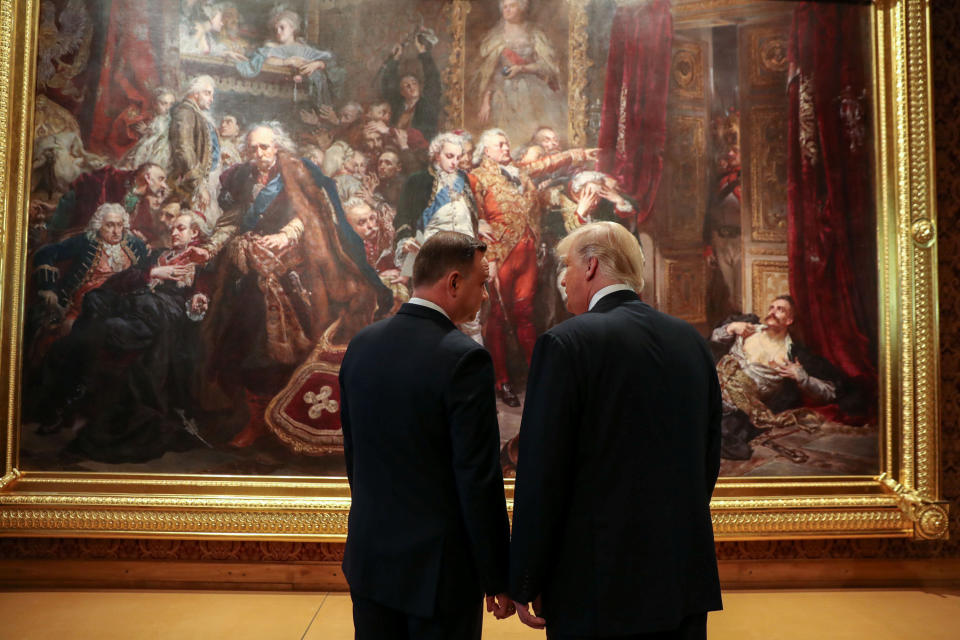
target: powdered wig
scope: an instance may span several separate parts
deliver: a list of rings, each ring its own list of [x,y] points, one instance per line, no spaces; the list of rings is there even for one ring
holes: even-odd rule
[[[206,221],[203,219],[196,213],[192,211],[187,211],[181,210],[181,213],[176,217],[182,217],[187,216],[190,220],[190,228],[199,234],[197,239],[205,238],[207,235],[207,228]]]
[[[349,112],[353,112],[357,117],[363,114],[364,110],[361,104],[355,101],[351,101],[343,105],[340,110],[340,115]]]
[[[337,173],[352,150],[347,142],[339,140],[331,144],[326,151],[322,167],[323,173],[328,176],[332,176]]]
[[[292,154],[297,154],[297,147],[282,125],[279,121],[262,121],[250,127],[239,145],[239,150],[244,157],[247,153],[248,139],[251,133],[258,129],[267,129],[271,131],[273,135],[273,144],[279,150]]]
[[[352,195],[342,204],[344,213],[359,207],[364,207],[372,209],[371,205],[363,198],[357,195]]]
[[[285,9],[279,9],[281,10],[274,11],[269,18],[268,25],[271,30],[274,30],[277,24],[281,21],[287,21],[293,28],[295,34],[299,33],[301,25],[301,21],[299,15],[293,11]]]
[[[159,101],[159,99],[166,95],[169,95],[176,99],[176,93],[171,89],[167,87],[159,87],[154,90],[153,94],[154,102]]]
[[[86,233],[88,239],[95,239],[104,222],[104,218],[109,214],[119,214],[122,220],[124,232],[130,230],[130,218],[129,214],[122,205],[115,203],[104,203],[96,209],[87,226]]]
[[[202,15],[206,20],[211,21],[219,14],[223,13],[227,3],[213,3],[202,5],[199,9],[200,15]]]
[[[200,92],[205,89],[215,90],[216,86],[216,83],[213,77],[209,75],[199,75],[192,78],[188,87],[185,95],[189,96]]]
[[[431,160],[435,159],[445,144],[451,144],[459,147],[462,154],[464,146],[464,142],[463,137],[451,132],[444,132],[435,136],[430,143],[428,152]]]
[[[515,0],[516,3],[521,11],[525,13],[529,7],[529,0]],[[503,6],[506,0],[499,0],[499,6],[502,13]]]
[[[497,128],[493,128],[484,131],[481,135],[479,140],[476,145],[473,156],[473,163],[475,166],[480,164],[483,158],[485,151],[487,145],[491,142],[494,137],[501,135],[508,139],[509,139],[504,130]]]
[[[599,272],[608,279],[626,284],[639,294],[643,289],[644,254],[638,239],[619,223],[602,221],[587,224],[577,229],[561,240],[556,249],[558,255],[570,257],[572,253],[578,256],[581,262],[597,257]]]

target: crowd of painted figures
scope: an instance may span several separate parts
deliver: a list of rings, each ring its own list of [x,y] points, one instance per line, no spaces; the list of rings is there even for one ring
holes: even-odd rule
[[[501,31],[488,37],[506,72],[487,74],[482,114],[490,129],[441,131],[442,85],[431,47],[437,40],[427,28],[393,48],[377,73],[379,97],[368,104],[337,100],[345,81],[334,55],[306,44],[299,36],[301,16],[282,8],[270,17],[271,39],[259,48],[237,35],[235,9],[226,3],[187,3],[180,35],[181,53],[230,59],[242,76],[255,76],[267,65],[286,67],[313,97],[294,122],[254,121],[218,106],[218,78],[198,74],[180,91],[157,88],[153,116],[136,127],[137,141],[120,157],[108,158],[84,151],[82,137],[38,136],[29,244],[33,278],[27,317],[24,414],[43,434],[73,427],[68,453],[109,463],[150,460],[172,450],[202,446],[247,448],[262,437],[264,409],[324,335],[343,343],[358,328],[395,309],[410,296],[412,263],[421,244],[440,229],[460,231],[485,241],[493,273],[489,308],[461,329],[487,346],[494,358],[499,398],[508,406],[519,406],[515,383],[530,358],[535,336],[565,314],[556,285],[557,266],[550,250],[567,232],[591,220],[610,219],[632,224],[635,206],[611,177],[595,170],[596,150],[562,148],[556,125],[528,118],[525,145],[514,151],[507,128],[498,126],[497,113],[520,80],[546,91],[557,72],[547,43],[536,29],[510,30],[517,17],[515,0],[504,1]],[[50,100],[37,100],[45,120],[71,117]],[[403,57],[417,73],[401,74]]]

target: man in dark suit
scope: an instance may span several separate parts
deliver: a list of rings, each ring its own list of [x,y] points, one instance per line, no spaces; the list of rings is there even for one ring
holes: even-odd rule
[[[642,290],[643,256],[637,239],[616,222],[586,224],[562,240],[557,249],[566,268],[562,282],[567,294],[567,308],[577,316],[552,328],[538,339],[533,355],[521,427],[511,548],[510,591],[522,620],[537,629],[546,625],[550,639],[619,638],[706,638],[706,612],[722,608],[709,504],[719,470],[721,395],[710,352],[704,339],[689,325],[643,304],[636,292]],[[533,601],[536,615],[531,615],[527,603]]]
[[[352,500],[343,567],[352,594],[356,638],[451,638],[480,640],[483,593],[488,607],[499,619],[511,614],[514,606],[506,595],[508,536],[508,522],[498,457],[499,439],[491,358],[487,351],[455,328],[457,324],[473,319],[486,295],[485,283],[488,273],[484,245],[464,234],[442,231],[422,245],[413,268],[413,296],[394,316],[363,329],[350,341],[340,372],[344,450]]]

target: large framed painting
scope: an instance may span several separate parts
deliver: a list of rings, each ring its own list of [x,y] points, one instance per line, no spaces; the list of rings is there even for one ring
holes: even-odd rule
[[[210,536],[340,539],[349,506],[339,418],[338,367],[351,336],[409,299],[411,266],[421,242],[439,229],[461,229],[483,236],[498,267],[488,306],[461,329],[489,348],[495,363],[503,468],[511,498],[528,362],[536,335],[566,318],[554,249],[562,237],[589,220],[612,220],[635,233],[646,254],[644,301],[695,325],[714,350],[724,398],[722,471],[712,504],[717,537],[947,536],[947,514],[939,483],[936,231],[927,4],[919,0],[808,2],[762,0],[239,0],[9,0],[0,9],[0,171],[3,223],[0,283],[3,465],[0,483],[0,535]]]

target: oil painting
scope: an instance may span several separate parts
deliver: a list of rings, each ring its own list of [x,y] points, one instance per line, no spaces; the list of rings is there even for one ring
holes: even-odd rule
[[[489,304],[461,329],[491,351],[495,366],[504,473],[513,475],[528,362],[538,334],[567,317],[554,248],[567,233],[592,220],[613,220],[635,233],[646,253],[644,301],[695,325],[714,350],[724,398],[722,476],[874,476],[880,469],[876,159],[870,6],[843,3],[767,2],[704,3],[685,0],[502,0],[486,2],[427,0],[300,0],[295,2],[175,0],[44,0],[39,6],[22,351],[20,461],[24,470],[257,476],[343,476],[337,369],[351,335],[409,300],[411,265],[422,242],[441,228],[482,237],[493,267]]]

